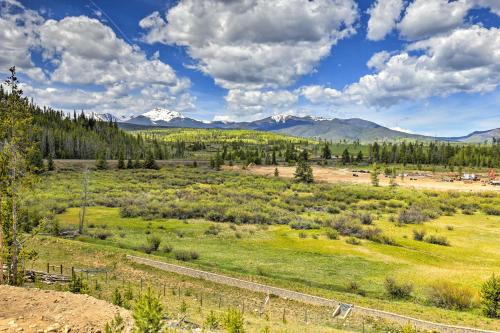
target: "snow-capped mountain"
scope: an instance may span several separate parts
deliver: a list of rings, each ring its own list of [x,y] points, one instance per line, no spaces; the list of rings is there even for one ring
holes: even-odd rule
[[[279,115],[275,115],[271,116],[271,119],[278,123],[282,123],[286,122],[287,119],[289,119],[294,116],[287,114],[277,114]]]
[[[157,107],[152,110],[141,115],[141,116],[146,117],[150,119],[154,122],[161,121],[168,122],[176,118],[181,118],[179,119],[185,118],[181,113],[176,111],[172,111],[167,109]]]
[[[91,116],[93,119],[102,121],[111,122],[123,122],[128,120],[129,118],[130,117],[122,116],[116,116],[110,113],[92,113]]]

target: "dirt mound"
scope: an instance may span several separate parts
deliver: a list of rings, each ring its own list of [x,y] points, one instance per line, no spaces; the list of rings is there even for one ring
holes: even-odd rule
[[[133,324],[132,317],[129,311],[111,304],[105,301],[94,298],[90,296],[31,288],[22,288],[0,285],[0,332],[103,332],[106,324],[111,321],[118,312],[124,319],[127,327],[126,332],[131,332]]]

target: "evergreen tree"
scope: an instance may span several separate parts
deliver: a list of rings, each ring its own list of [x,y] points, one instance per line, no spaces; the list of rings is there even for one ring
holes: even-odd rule
[[[274,177],[279,177],[279,171],[277,167],[275,167],[274,173]]]
[[[350,155],[348,150],[347,148],[343,150],[342,156],[341,158],[342,164],[349,164],[351,161]]]
[[[332,158],[332,156],[330,148],[327,142],[325,142],[325,143],[322,150],[322,158],[326,160],[328,160]]]
[[[371,180],[372,185],[375,186],[379,186],[379,180],[380,170],[377,164],[375,162],[373,165],[373,169],[370,174]]]
[[[277,165],[276,155],[276,151],[273,147],[272,155],[271,164],[273,165]]]
[[[359,150],[356,158],[356,162],[359,163],[363,161],[363,154],[361,150],[360,151]]]
[[[138,158],[140,157],[137,157],[134,162],[134,167],[135,169],[139,169],[143,167],[143,166],[140,159]]]
[[[146,158],[144,162],[144,168],[149,169],[158,169],[158,165],[157,165],[153,155],[152,151],[148,151],[146,155]]]
[[[136,303],[133,310],[133,316],[135,323],[135,327],[134,331],[137,333],[158,333],[163,332],[163,315],[164,309],[158,297],[156,297],[149,286],[147,290],[139,299]]]
[[[120,169],[125,169],[125,165],[123,153],[121,152],[120,152],[117,166],[119,170]]]
[[[55,169],[54,160],[53,162],[52,154],[49,154],[47,158],[47,170],[50,171],[54,171]]]
[[[481,296],[481,302],[483,306],[483,311],[485,315],[491,318],[500,318],[500,278],[498,278],[493,274],[491,278],[486,281],[482,286],[480,294]]]
[[[106,158],[105,153],[101,153],[98,158],[96,162],[96,168],[99,170],[104,170],[108,169],[108,164]]]
[[[132,160],[132,159],[129,158],[127,162],[127,164],[126,168],[129,169],[133,169],[134,167]]]
[[[295,180],[299,182],[310,183],[314,182],[313,173],[311,166],[304,160],[302,159],[298,162],[294,176]]]

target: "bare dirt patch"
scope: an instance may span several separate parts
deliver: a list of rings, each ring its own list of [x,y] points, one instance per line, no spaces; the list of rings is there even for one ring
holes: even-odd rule
[[[30,288],[23,288],[0,285],[0,332],[103,332],[106,323],[111,322],[116,314],[120,313],[126,324],[126,332],[131,332],[133,325],[132,317],[129,311],[106,302],[87,295],[81,295],[64,292],[53,291]]]
[[[398,186],[414,188],[448,191],[469,191],[473,192],[480,191],[500,191],[500,186],[493,186],[479,181],[467,183],[462,181],[446,182],[441,179],[447,175],[443,173],[438,173],[434,174],[431,173],[423,175],[416,175],[406,176],[403,182],[399,177],[396,180]],[[342,169],[338,169],[329,167],[312,166],[315,180],[331,183],[336,183],[343,182],[357,184],[363,184],[367,185],[371,184],[370,173],[360,173],[346,168]],[[241,171],[268,176],[273,176],[275,167],[273,166],[253,166]],[[291,166],[279,166],[278,168],[280,177],[290,178],[294,177],[295,167]],[[389,186],[389,178],[381,174],[379,177],[381,186]],[[226,167],[227,169],[238,170],[242,169],[238,167]]]

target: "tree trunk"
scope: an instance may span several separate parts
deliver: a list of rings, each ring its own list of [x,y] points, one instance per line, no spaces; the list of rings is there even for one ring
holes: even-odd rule
[[[15,154],[14,157],[13,177],[12,192],[12,279],[11,284],[18,285],[18,264],[19,244],[17,238],[17,230],[18,226],[17,219],[17,202],[16,198],[17,194],[16,181],[17,173],[16,175],[17,161]]]

